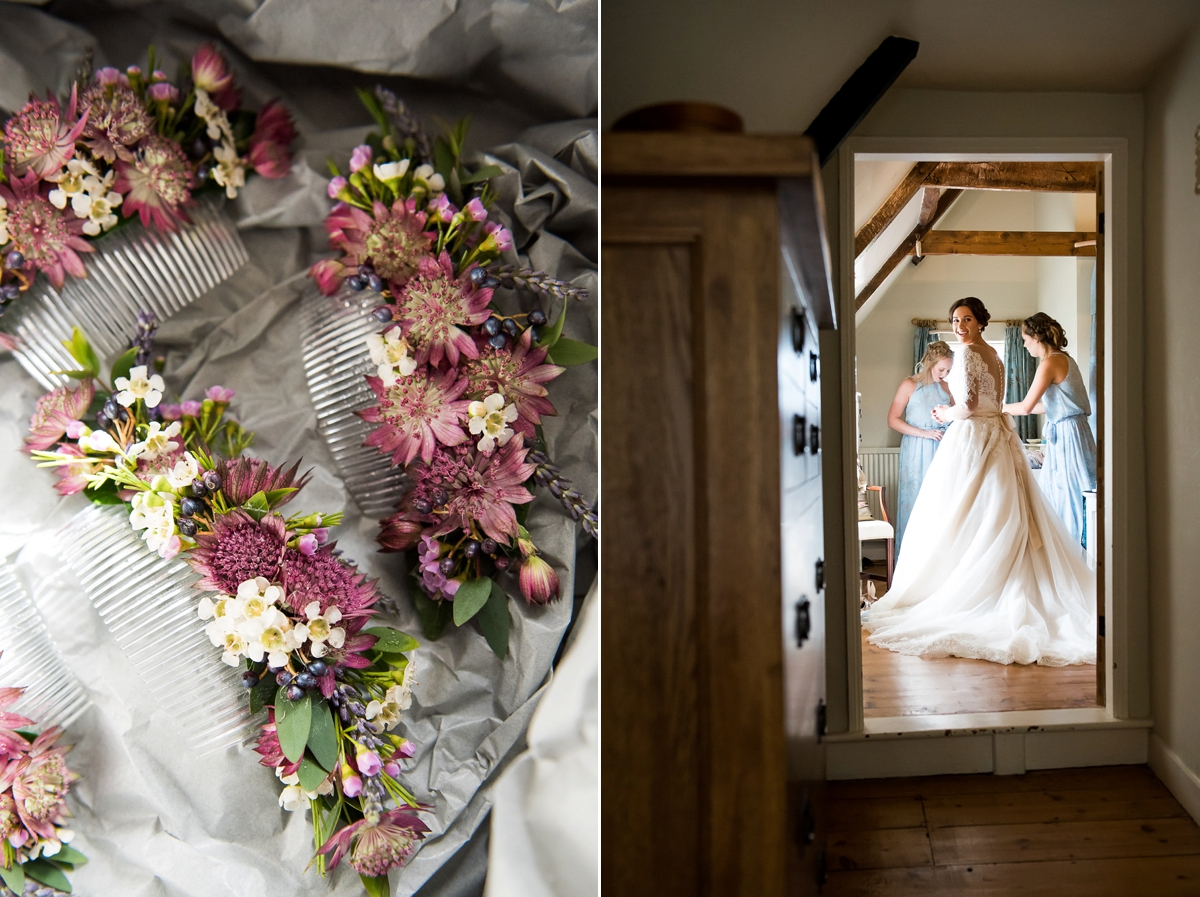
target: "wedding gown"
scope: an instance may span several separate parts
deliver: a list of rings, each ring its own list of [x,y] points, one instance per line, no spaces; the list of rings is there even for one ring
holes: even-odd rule
[[[1053,666],[1096,662],[1096,582],[1081,549],[1048,504],[1029,471],[1023,449],[1008,417],[1001,413],[996,381],[981,353],[968,345],[947,379],[957,406],[978,399],[974,415],[951,423],[931,463],[908,522],[904,547],[889,591],[866,612],[862,625],[871,632],[869,642],[903,654],[940,657],[951,655],[1003,663],[1036,663]]]

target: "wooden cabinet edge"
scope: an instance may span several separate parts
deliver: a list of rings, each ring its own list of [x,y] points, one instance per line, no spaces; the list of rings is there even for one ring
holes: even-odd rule
[[[605,177],[810,177],[819,170],[813,142],[803,135],[757,135],[659,132],[620,133],[606,132],[601,136],[601,176]]]

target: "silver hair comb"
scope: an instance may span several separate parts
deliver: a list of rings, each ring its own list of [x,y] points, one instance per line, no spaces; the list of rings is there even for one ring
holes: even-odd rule
[[[91,703],[86,690],[66,665],[53,644],[43,619],[31,598],[17,578],[9,564],[0,561],[0,616],[5,621],[0,630],[0,687],[25,687],[25,693],[11,710],[35,720],[39,728],[54,726],[65,727],[78,718]]]
[[[380,519],[391,514],[400,498],[407,480],[402,470],[393,466],[389,457],[375,448],[363,445],[373,426],[354,414],[378,401],[363,376],[375,372],[365,340],[368,335],[378,332],[382,325],[370,312],[385,300],[370,290],[355,292],[344,286],[335,296],[324,296],[314,284],[310,284],[301,302],[301,323],[303,362],[319,428],[349,493],[365,516]]]
[[[206,199],[188,211],[192,222],[175,233],[149,229],[136,222],[94,242],[96,252],[86,255],[87,278],[68,277],[62,289],[57,290],[42,276],[5,314],[6,329],[19,343],[13,352],[22,366],[48,390],[71,382],[61,371],[79,367],[61,343],[71,338],[72,326],[79,325],[102,360],[126,350],[140,311],[151,311],[160,322],[164,321],[231,276],[249,259],[235,226],[218,201]]]
[[[76,515],[63,532],[75,546],[67,561],[82,583],[94,607],[156,699],[173,709],[172,717],[186,743],[201,756],[245,741],[254,732],[238,669],[223,664],[204,632],[204,626],[196,611],[202,593],[193,587],[199,576],[181,559],[164,560],[149,549],[130,526],[126,509],[115,506],[92,506]]]

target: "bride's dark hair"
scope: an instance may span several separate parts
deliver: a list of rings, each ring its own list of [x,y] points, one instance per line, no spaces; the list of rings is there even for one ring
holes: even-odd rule
[[[1039,342],[1056,350],[1062,350],[1066,348],[1068,341],[1062,326],[1054,319],[1041,311],[1023,321],[1023,329],[1025,333],[1034,338]]]
[[[981,331],[985,329],[990,319],[990,315],[981,300],[975,297],[966,297],[953,303],[948,313],[948,317],[952,319],[955,310],[960,307],[966,306],[979,322]]]

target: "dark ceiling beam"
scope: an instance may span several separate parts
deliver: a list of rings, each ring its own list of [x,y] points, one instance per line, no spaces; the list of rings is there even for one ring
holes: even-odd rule
[[[925,179],[925,185],[983,190],[1010,190],[1064,192],[1096,192],[1096,164],[1092,162],[942,162]]]
[[[948,209],[963,191],[959,189],[945,190],[938,201],[936,209],[928,224],[923,226],[919,224],[906,239],[902,242],[870,281],[857,296],[855,302],[856,312],[860,309],[900,263],[912,253],[918,241],[921,241]]]
[[[863,251],[896,217],[904,209],[915,194],[925,184],[927,177],[939,166],[938,162],[920,162],[913,166],[876,212],[855,235],[855,257],[859,256]]]
[[[917,54],[919,45],[916,41],[889,35],[842,86],[811,123],[805,133],[815,141],[820,164],[824,164],[883,96]]]

